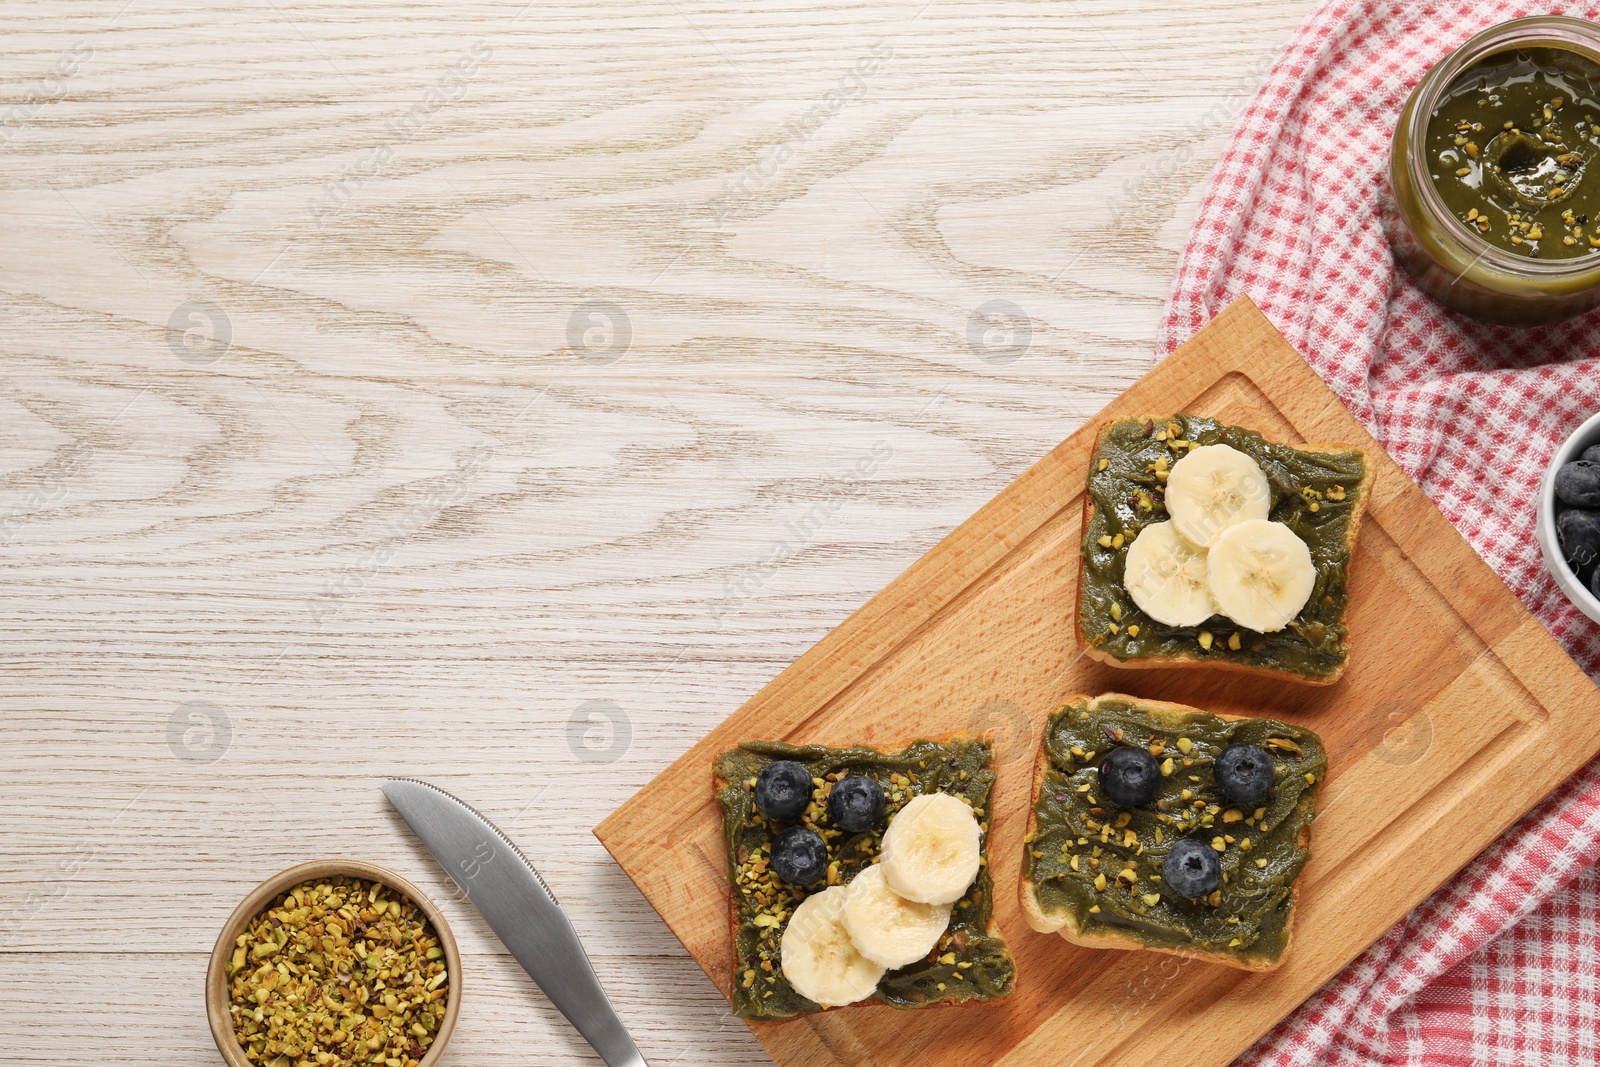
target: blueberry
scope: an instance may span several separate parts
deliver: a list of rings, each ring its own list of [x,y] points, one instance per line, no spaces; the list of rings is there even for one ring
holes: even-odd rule
[[[1131,747],[1117,747],[1110,752],[1100,766],[1099,775],[1102,790],[1112,803],[1122,807],[1134,807],[1150,803],[1156,796],[1161,779],[1159,766],[1155,758],[1146,749]]]
[[[827,847],[822,837],[815,831],[802,827],[792,827],[779,833],[774,842],[771,859],[773,869],[780,879],[793,885],[810,886],[822,880],[828,865]]]
[[[1596,464],[1600,464],[1600,444],[1596,444],[1588,447],[1584,450],[1579,458],[1584,461]]]
[[[886,805],[884,789],[876,779],[862,775],[849,775],[834,785],[828,798],[828,812],[837,827],[849,833],[866,832],[877,828],[884,820]]]
[[[1182,897],[1193,899],[1208,895],[1219,887],[1221,879],[1221,867],[1217,852],[1210,844],[1190,838],[1176,840],[1162,863],[1162,879],[1164,885]]]
[[[1586,508],[1600,507],[1600,464],[1586,460],[1578,460],[1564,465],[1558,469],[1554,481],[1554,490],[1558,498],[1569,505]]]
[[[778,822],[797,822],[810,802],[813,786],[812,776],[801,763],[781,759],[768,765],[757,776],[754,794],[756,807],[768,818]]]
[[[1574,508],[1563,511],[1557,518],[1557,534],[1564,556],[1575,572],[1582,573],[1600,558],[1600,512]]]
[[[1245,743],[1234,743],[1225,748],[1216,761],[1214,768],[1215,779],[1223,794],[1235,804],[1243,808],[1254,808],[1261,805],[1269,796],[1274,782],[1274,767],[1270,756],[1261,746]]]

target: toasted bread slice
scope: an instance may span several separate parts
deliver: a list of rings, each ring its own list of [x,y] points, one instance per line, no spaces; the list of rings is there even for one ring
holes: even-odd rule
[[[1293,939],[1293,919],[1299,891],[1298,880],[1291,887],[1284,943],[1275,956],[1252,951],[1249,946],[1233,950],[1212,950],[1202,946],[1152,945],[1109,923],[1094,923],[1088,930],[1072,910],[1048,909],[1039,899],[1036,884],[1030,874],[1033,866],[1025,861],[1020,875],[1019,898],[1024,915],[1031,928],[1042,933],[1057,933],[1070,943],[1092,948],[1147,951],[1213,962],[1248,971],[1269,971],[1278,968],[1287,954]],[[1217,714],[1180,704],[1109,693],[1093,698],[1079,696],[1068,699],[1062,710],[1082,703],[1093,714],[1105,701],[1127,701],[1151,720],[1155,730],[1178,732],[1187,724],[1197,720],[1252,721],[1249,717]],[[1026,840],[1032,843],[1041,831],[1036,804],[1051,763],[1046,743],[1051,727],[1047,727],[1035,762]],[[1304,820],[1295,840],[1295,849],[1308,849],[1316,792],[1315,788],[1304,791],[1294,811]]]
[[[1106,650],[1086,630],[1087,619],[1081,603],[1087,575],[1087,543],[1078,563],[1079,604],[1075,624],[1078,642],[1085,655],[1094,660],[1122,669],[1157,669],[1199,667],[1285,679],[1314,686],[1332,685],[1341,678],[1349,662],[1349,640],[1345,641],[1346,655],[1329,674],[1320,675],[1249,662],[1248,657],[1230,657],[1218,651],[1205,650],[1196,645],[1194,650],[1169,654],[1120,657]],[[1360,445],[1334,444],[1288,445],[1300,454],[1330,456],[1354,452],[1362,454],[1365,468],[1353,491],[1354,495],[1345,530],[1346,556],[1352,560],[1362,518],[1366,509],[1373,476],[1373,464]],[[1095,512],[1093,494],[1085,491],[1083,527],[1087,538]],[[1099,455],[1113,426],[1124,420],[1109,420],[1102,426],[1093,455]],[[1140,421],[1162,424],[1167,421],[1165,417],[1150,416]]]
[[[968,977],[957,982],[947,982],[943,995],[937,995],[937,986],[931,981],[922,983],[933,987],[935,993],[922,1000],[885,997],[882,982],[877,993],[859,1004],[890,1004],[903,1008],[919,1008],[970,1002],[987,1002],[1002,999],[1014,990],[1014,966],[995,918],[992,903],[993,885],[987,862],[964,901],[977,890],[988,895],[988,916],[983,928],[985,938],[991,941],[990,948],[1001,956],[1005,973],[1001,989],[992,995],[981,995]],[[875,753],[894,758],[923,743],[945,748],[958,744],[984,743],[990,745],[990,761],[987,769],[993,771],[992,735],[958,732],[922,738],[895,748],[873,745],[852,746],[855,750]],[[749,963],[740,959],[738,937],[742,926],[740,889],[736,884],[729,894],[730,935],[735,939],[734,964],[734,983],[736,994]],[[839,1008],[814,1007],[787,1014],[768,1014],[741,1010],[737,994],[734,998],[735,1013],[751,1022],[780,1021],[795,1015],[847,1009],[859,1005],[846,1005]],[[731,786],[738,785],[719,772],[734,753],[727,753],[718,761],[713,773],[714,789],[720,800]],[[737,876],[739,864],[738,856],[729,854],[730,878]],[[888,972],[884,982],[923,964]],[[983,819],[985,830],[983,854],[988,855],[987,819]],[[992,795],[992,782],[981,794],[985,799]],[[823,750],[821,746],[803,746],[806,751]],[[752,741],[734,752],[745,750],[749,744],[766,744]],[[781,981],[781,960],[775,959]],[[833,748],[825,751],[838,753],[846,750]],[[971,977],[976,967],[964,970]],[[729,817],[724,804],[725,827]],[[774,935],[781,938],[781,926]]]

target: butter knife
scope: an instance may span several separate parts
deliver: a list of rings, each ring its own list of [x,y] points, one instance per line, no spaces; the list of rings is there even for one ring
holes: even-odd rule
[[[512,842],[486,818],[454,796],[424,781],[400,778],[384,782],[385,796],[476,908],[546,996],[591,1045],[608,1067],[649,1067],[607,997],[570,921],[542,878]]]

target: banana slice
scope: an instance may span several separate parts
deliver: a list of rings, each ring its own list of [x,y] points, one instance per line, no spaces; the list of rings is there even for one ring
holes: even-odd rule
[[[1164,502],[1178,533],[1197,545],[1209,547],[1224,530],[1243,521],[1268,518],[1271,503],[1269,482],[1259,465],[1247,455],[1228,445],[1206,445],[1191,450],[1174,464],[1168,476]]]
[[[791,916],[780,943],[781,967],[784,976],[799,993],[823,1007],[835,1007],[851,1004],[869,997],[886,971],[885,967],[873,962],[858,951],[842,921],[848,893],[846,886],[834,886],[806,898]]]
[[[1155,621],[1174,626],[1195,626],[1218,612],[1207,582],[1207,549],[1198,547],[1180,534],[1171,521],[1146,526],[1127,549],[1124,570],[1124,586],[1135,604]]]
[[[1300,612],[1310,597],[1316,582],[1316,571],[1306,543],[1285,524],[1256,519],[1239,523],[1222,532],[1208,553],[1208,585],[1221,612],[1246,628],[1264,633],[1280,631]]]
[[[962,897],[975,879],[980,869],[980,826],[969,805],[949,794],[935,793],[915,797],[891,820],[884,836],[880,862],[887,884],[895,893],[909,901],[930,904],[951,904]]]
[[[849,883],[842,920],[856,949],[871,961],[890,969],[906,966],[927,957],[949,926],[952,909],[951,904],[928,904],[909,901],[896,894],[888,885],[881,866],[873,865],[864,869]]]

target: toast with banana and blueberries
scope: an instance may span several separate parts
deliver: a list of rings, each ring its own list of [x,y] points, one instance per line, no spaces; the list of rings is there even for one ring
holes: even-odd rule
[[[777,1020],[870,1000],[906,1009],[1004,998],[1015,988],[1015,966],[993,918],[993,886],[987,864],[988,806],[995,777],[993,749],[988,737],[961,734],[938,740],[918,740],[899,750],[750,741],[718,758],[714,772],[732,878],[731,921],[736,952],[732,1002],[736,1015],[749,1020]]]

